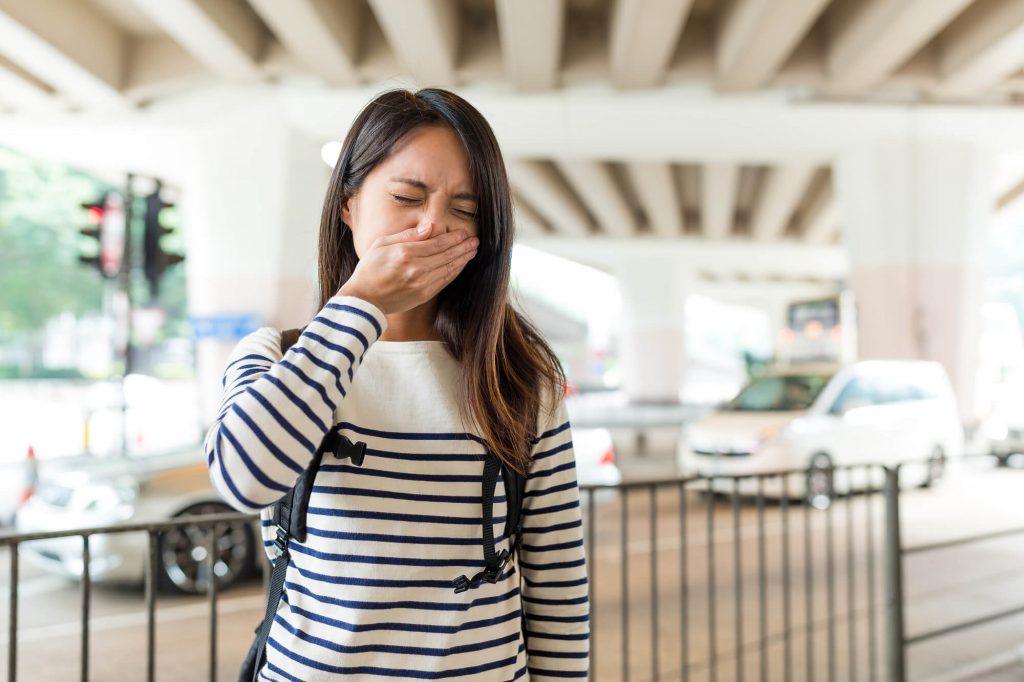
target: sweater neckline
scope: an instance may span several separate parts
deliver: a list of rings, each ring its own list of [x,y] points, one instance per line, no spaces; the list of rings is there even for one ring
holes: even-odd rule
[[[378,339],[373,343],[372,348],[388,353],[394,353],[398,354],[409,353],[436,353],[438,352],[447,353],[447,342],[440,340],[428,340],[394,341]]]

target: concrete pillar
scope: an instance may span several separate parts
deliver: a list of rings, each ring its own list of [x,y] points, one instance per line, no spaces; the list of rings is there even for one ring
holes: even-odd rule
[[[622,317],[620,344],[620,356],[623,368],[623,387],[630,403],[678,403],[685,357],[684,338],[684,308],[687,286],[690,279],[689,271],[668,259],[655,257],[641,259],[624,257],[614,267],[622,291]]]
[[[922,138],[910,131],[852,149],[837,160],[836,189],[850,261],[850,283],[857,300],[860,358],[914,358],[938,360],[946,367],[958,396],[962,417],[968,422],[975,420],[974,381],[978,363],[978,339],[985,250],[991,211],[990,156],[986,150],[960,141]]]
[[[316,246],[320,214],[330,170],[320,158],[320,140],[313,140],[290,130],[282,111],[266,106],[230,111],[196,132],[193,168],[182,185],[181,208],[186,241],[189,312],[196,316],[252,314],[264,325],[285,328],[303,325],[316,311]],[[221,400],[220,376],[227,356],[237,339],[198,340],[195,348],[203,424],[211,423]]]

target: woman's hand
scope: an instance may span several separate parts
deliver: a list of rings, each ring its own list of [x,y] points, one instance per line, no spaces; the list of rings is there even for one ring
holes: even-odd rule
[[[339,290],[338,294],[356,296],[372,303],[386,314],[400,313],[427,302],[458,276],[466,264],[476,255],[478,240],[462,229],[451,231],[432,238],[433,227],[430,222],[376,239],[357,265],[351,276]],[[421,234],[417,228],[426,228]]]

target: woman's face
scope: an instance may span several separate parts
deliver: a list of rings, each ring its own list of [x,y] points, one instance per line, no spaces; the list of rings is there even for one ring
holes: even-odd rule
[[[463,229],[473,236],[477,235],[476,214],[478,207],[469,167],[469,158],[460,140],[450,128],[439,126],[420,126],[409,133],[397,144],[388,157],[368,173],[356,194],[347,201],[342,213],[343,219],[352,231],[356,252],[360,259],[378,237],[393,234],[424,223],[433,224],[432,237],[447,231]]]

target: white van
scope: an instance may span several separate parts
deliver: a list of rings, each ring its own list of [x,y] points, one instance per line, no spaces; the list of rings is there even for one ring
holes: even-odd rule
[[[808,475],[786,477],[788,495],[806,497],[817,506],[827,506],[834,492],[880,484],[880,474],[858,482],[864,471],[833,471],[833,467],[856,464],[890,464],[911,461],[901,474],[901,484],[929,485],[941,476],[947,459],[962,456],[964,434],[954,394],[947,375],[940,363],[927,361],[877,360],[856,362],[843,367],[834,364],[779,366],[752,379],[735,398],[683,428],[676,457],[682,475],[727,476],[805,469]],[[761,482],[766,495],[777,496],[783,489],[781,476]],[[736,484],[731,479],[715,480],[714,487],[729,492]],[[755,492],[756,480],[741,480],[741,492]]]

